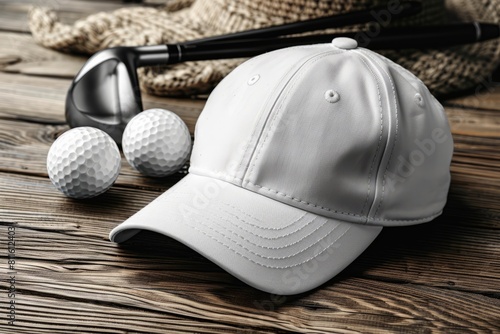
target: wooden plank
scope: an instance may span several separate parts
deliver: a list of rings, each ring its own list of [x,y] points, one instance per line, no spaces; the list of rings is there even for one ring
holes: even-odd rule
[[[0,30],[4,31],[8,31],[24,33],[29,33],[28,17],[27,16],[28,8],[24,7],[24,8],[19,4],[13,4],[9,2],[3,1],[0,4]]]
[[[211,333],[221,329],[241,326],[248,331],[254,328],[267,332],[291,332],[302,333],[358,331],[369,332],[391,332],[410,331],[425,328],[436,331],[456,332],[463,331],[494,331],[498,328],[497,317],[500,307],[499,299],[459,291],[355,277],[345,273],[319,289],[299,296],[286,297],[270,295],[248,287],[190,251],[166,238],[151,234],[142,235],[125,247],[119,247],[105,240],[82,235],[85,221],[76,232],[81,238],[69,231],[55,233],[28,227],[21,222],[16,229],[19,239],[17,269],[21,278],[17,285],[22,293],[18,297],[21,327],[34,329],[69,330],[76,325],[89,332],[112,332],[114,328],[136,332],[150,325],[153,331],[161,324],[175,324],[179,330],[200,327]],[[82,321],[88,310],[97,323]],[[119,315],[109,323],[109,314]],[[434,264],[430,263],[424,270],[433,270]],[[42,309],[47,304],[56,307]],[[156,322],[157,317],[162,317],[161,323]],[[101,233],[88,230],[94,235]]]
[[[500,111],[500,80],[495,77],[491,77],[484,79],[483,83],[478,86],[478,91],[467,95],[449,99],[443,103],[446,107],[458,108],[475,109],[480,114],[486,111]],[[500,73],[500,68],[498,72]]]
[[[32,122],[47,123],[57,125],[65,124],[64,109],[64,105],[66,97],[66,93],[70,85],[71,81],[66,79],[38,77],[10,74],[0,72],[0,80],[3,84],[0,87],[0,119],[7,119],[24,120]],[[143,94],[144,109],[155,108],[161,108],[173,111],[183,119],[192,133],[197,119],[205,103],[205,100],[197,99],[164,98]]]
[[[127,300],[119,288],[109,287],[102,296],[89,295],[87,300],[96,300],[100,303],[84,305],[80,299],[55,299],[65,294],[72,297],[81,289],[76,282],[38,284],[36,277],[29,277],[25,285],[28,300],[40,300],[31,296],[35,289],[39,289],[36,295],[47,296],[44,304],[52,304],[55,309],[50,317],[51,309],[36,308],[24,302],[19,306],[22,313],[24,304],[29,310],[35,308],[36,312],[30,312],[34,320],[25,327],[70,328],[74,324],[72,314],[95,308],[94,312],[86,315],[98,321],[98,325],[82,321],[82,315],[76,317],[76,324],[90,332],[105,332],[117,329],[134,332],[150,326],[154,332],[161,331],[159,325],[167,323],[180,329],[201,327],[210,333],[232,326],[246,329],[259,328],[266,332],[331,333],[373,332],[377,328],[379,333],[407,331],[415,333],[420,326],[442,332],[460,332],[468,330],[482,332],[496,330],[494,313],[499,307],[490,304],[488,299],[454,292],[447,298],[445,293],[438,293],[436,297],[428,297],[436,291],[409,285],[405,286],[354,279],[338,283],[335,290],[324,291],[300,298],[275,297],[241,294],[241,300],[222,301],[210,291],[195,296],[186,291],[189,284],[179,291],[160,291],[154,299],[151,292],[132,290],[137,293],[134,300]],[[105,320],[108,309],[111,315],[117,315],[112,322]],[[466,316],[469,307],[475,307],[472,316]],[[166,327],[162,332],[170,332],[174,329]],[[50,303],[51,299],[59,302],[59,306]],[[229,289],[234,294],[242,291]],[[75,308],[83,304],[83,309]]]
[[[470,136],[493,137],[500,138],[500,110],[479,110],[472,107],[466,107],[464,106],[460,108],[454,107],[446,107],[446,111],[450,125],[453,131],[453,134],[457,134]],[[491,101],[495,101],[496,95],[491,95]]]
[[[0,87],[0,117],[3,119],[16,119],[42,123],[61,124],[65,124],[64,111],[64,107],[65,95],[71,80],[61,80],[57,79],[29,77],[20,75],[8,74],[0,73],[0,81],[2,84]]]
[[[10,55],[6,54],[4,55],[0,54],[0,67],[1,69],[4,65],[5,66],[19,62],[22,59],[18,56],[14,55]]]
[[[129,308],[123,308],[114,306],[104,305],[98,302],[94,303],[55,298],[51,296],[34,294],[23,294],[19,301],[19,317],[23,320],[15,326],[16,333],[21,334],[47,333],[51,334],[58,333],[115,333],[119,332],[162,333],[169,332],[186,333],[270,333],[270,332],[248,327],[243,324],[237,326],[205,321],[196,322],[191,319],[173,316],[166,312],[161,313],[142,309],[131,312]],[[0,330],[11,331],[12,329],[0,322]],[[5,306],[0,303],[1,307]]]
[[[46,7],[56,11],[61,22],[68,24],[72,24],[77,20],[98,12],[105,11],[111,11],[125,7],[132,7],[140,5],[156,6],[161,4],[150,2],[143,4],[139,4],[131,2],[125,2],[117,0],[111,1],[68,0],[17,0],[15,1],[4,1],[0,2],[0,30],[27,33],[29,32],[27,13],[32,6]]]
[[[226,275],[200,256],[194,256],[194,252],[172,240],[151,233],[136,237],[124,247],[118,247],[106,239],[111,229],[143,207],[161,193],[164,189],[149,189],[115,186],[107,193],[97,198],[83,201],[68,199],[54,189],[48,178],[0,173],[0,216],[4,222],[18,223],[17,236],[22,257],[35,262],[41,259],[63,264],[59,271],[63,272],[72,268],[93,266],[97,263],[107,263],[118,268],[159,269],[166,265],[170,266],[169,279],[185,280],[186,276],[177,274],[179,270],[185,270],[187,275],[198,284],[209,281],[214,285],[238,284],[231,276]],[[344,272],[346,276],[356,276],[390,282],[411,283],[479,293],[487,295],[497,294],[500,272],[500,236],[497,232],[500,228],[500,219],[491,219],[492,212],[470,205],[475,202],[470,196],[465,198],[467,202],[455,200],[465,194],[453,190],[445,215],[432,223],[410,227],[386,229],[370,248]],[[483,222],[481,228],[476,223],[489,217],[484,215],[490,214],[488,222]],[[485,197],[491,193],[475,193],[474,197]],[[206,275],[207,270],[216,272],[215,276]],[[491,205],[498,201],[498,196],[491,199]]]
[[[24,62],[28,63],[35,62],[51,62],[64,61],[64,64],[72,63],[73,64],[79,64],[80,68],[84,64],[86,57],[77,56],[65,54],[60,52],[45,48],[35,43],[31,35],[7,32],[0,32],[0,60],[4,60],[0,64],[4,67],[11,64],[13,62],[14,58],[18,60],[17,62]]]
[[[16,73],[28,75],[67,78],[72,79],[76,75],[83,65],[84,61],[75,61],[64,59],[60,60],[50,61],[18,62],[11,65],[6,65],[3,69],[4,72],[11,73]]]
[[[31,6],[38,6],[45,7],[56,10],[60,7],[58,3],[61,0],[32,0],[34,1],[27,2],[21,1],[17,3],[7,2],[9,3],[0,3],[0,30],[21,33],[30,33],[28,21],[28,12]],[[69,24],[88,15],[90,12],[59,11],[58,14],[61,21]],[[89,4],[89,10],[91,7]]]

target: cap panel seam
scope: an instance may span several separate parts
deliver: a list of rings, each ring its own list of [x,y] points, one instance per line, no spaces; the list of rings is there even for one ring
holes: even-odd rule
[[[423,218],[407,219],[390,219],[365,217],[363,216],[351,213],[334,210],[310,203],[269,188],[264,187],[248,182],[251,185],[269,192],[291,199],[291,200],[329,212],[346,216],[361,217],[365,218],[367,223],[392,222],[399,222],[403,223],[408,222],[423,222],[428,221],[442,214],[442,210],[441,210]],[[220,172],[217,173],[199,168],[190,167],[190,174],[203,177],[212,177],[222,182],[230,182],[229,179],[234,179],[234,177],[228,175]],[[159,196],[164,196],[170,191],[167,191]],[[326,217],[333,219],[340,219],[337,217]],[[247,188],[242,188],[248,191],[253,191]],[[278,200],[280,203],[288,205],[288,204]],[[299,207],[300,211],[305,209]],[[219,177],[222,177],[226,179],[220,179]],[[183,178],[179,183],[183,182]],[[355,223],[359,224],[359,222],[351,222]],[[315,215],[317,213],[311,212]]]
[[[429,216],[421,218],[411,219],[386,219],[380,218],[376,219],[359,215],[354,213],[344,212],[320,206],[286,194],[273,189],[268,188],[249,182],[247,183],[257,188],[262,189],[268,192],[288,198],[292,200],[306,205],[312,207],[337,214],[346,216],[350,216],[360,218],[365,218],[365,223],[395,222],[402,222],[400,223],[409,222],[424,222],[434,218],[438,216],[442,213],[442,210],[438,212],[434,213]],[[190,174],[205,177],[213,177],[220,181],[225,182],[231,182],[228,180],[232,179],[241,180],[221,172],[217,173],[199,168],[190,168]],[[340,219],[337,217],[327,217],[334,219]],[[251,189],[244,188],[245,190],[252,191]],[[279,201],[279,202],[284,204],[289,205],[289,204]],[[358,222],[352,222],[354,223],[361,224]],[[224,179],[220,179],[221,176]],[[304,209],[298,208],[302,210]]]
[[[252,182],[245,178],[242,183],[251,185],[290,199],[301,203],[334,213],[339,214],[357,217],[365,217],[364,212],[367,203],[371,192],[370,186],[374,164],[379,151],[381,142],[383,137],[383,116],[381,99],[380,88],[377,80],[373,72],[362,58],[360,58],[371,73],[377,87],[377,91],[379,99],[379,109],[381,122],[379,139],[376,151],[373,157],[368,178],[367,194],[360,214],[342,211],[317,205],[289,195],[278,190],[259,185]],[[268,127],[263,141],[259,146],[252,164],[249,169],[248,176],[249,177],[253,174],[257,161],[259,160],[260,154],[271,132],[271,128],[275,124],[279,114],[282,112],[285,100],[292,88],[296,86],[298,80],[295,80],[294,82],[282,99],[277,111],[276,112]],[[332,54],[339,54],[349,51],[332,52],[330,51],[325,54],[319,55],[307,65],[311,65],[320,60]],[[302,71],[300,76],[304,75]]]
[[[364,216],[356,213],[345,212],[325,207],[305,201],[299,198],[294,197],[280,191],[270,188],[265,187],[254,183],[247,179],[253,174],[256,164],[259,159],[261,150],[269,137],[272,127],[275,123],[281,113],[283,109],[285,99],[289,93],[288,91],[281,100],[281,102],[272,119],[270,123],[267,127],[266,135],[262,143],[258,144],[258,149],[255,154],[255,158],[249,169],[248,173],[242,182],[242,184],[250,185],[276,194],[307,205],[310,206],[338,214],[339,214],[357,217],[362,217]],[[318,55],[306,65],[311,65],[324,58],[331,55],[340,54],[347,51],[328,51],[324,53],[319,55]],[[289,91],[296,86],[298,80],[295,80],[288,90]],[[304,68],[305,67],[300,67],[299,71]],[[304,72],[302,72],[299,76],[302,76]],[[294,77],[292,75],[291,81]]]
[[[382,219],[384,218],[376,219],[372,219],[368,217],[364,217],[364,216],[352,213],[339,211],[332,209],[313,204],[302,200],[274,190],[254,184],[250,182],[248,183],[254,186],[276,194],[293,200],[310,206],[334,213],[339,214],[350,216],[367,218],[367,222],[371,221],[374,222],[381,222],[385,221],[390,222],[410,222],[425,221],[440,215],[442,212],[442,210],[438,212],[432,214],[426,217],[421,218],[409,219]]]
[[[373,78],[377,88],[378,100],[379,105],[380,121],[380,130],[379,139],[377,145],[377,147],[372,160],[368,177],[368,186],[367,192],[363,206],[361,211],[361,215],[364,215],[365,209],[368,202],[371,191],[371,184],[373,173],[373,169],[375,165],[375,162],[380,150],[383,136],[383,128],[384,130],[383,121],[384,121],[383,114],[382,99],[380,90],[380,86],[377,79],[375,74],[369,66],[361,56],[360,59],[368,70]],[[370,214],[368,210],[367,215]],[[376,184],[374,186],[376,189]]]
[[[412,222],[416,223],[421,222],[426,222],[431,220],[439,216],[443,213],[443,209],[439,211],[434,213],[426,217],[421,218],[409,219],[386,219],[382,218],[376,219],[369,218],[369,222],[377,223],[380,222],[402,222],[400,223]]]
[[[406,74],[410,75],[413,79],[416,79],[419,84],[425,87],[426,87],[425,83],[418,77],[415,75],[410,71],[401,65],[387,58],[381,56],[377,54],[377,58],[381,61],[391,66],[393,66],[395,67]],[[373,55],[372,57],[371,55],[372,59],[374,59]],[[368,52],[364,53],[367,54]]]
[[[410,71],[401,65],[387,58],[383,57],[378,54],[372,54],[371,57],[374,58],[376,57],[379,61],[395,67],[406,74],[407,75],[411,76],[420,86],[424,88],[430,93],[428,97],[429,98],[436,104],[439,109],[441,109],[443,115],[446,115],[444,109],[444,108],[437,98],[430,92],[427,86],[419,77],[415,75]],[[409,81],[406,77],[405,80]]]
[[[387,76],[391,84],[391,87],[393,94],[394,99],[395,123],[396,121],[394,140],[391,147],[388,160],[385,168],[384,173],[382,180],[382,191],[381,198],[373,215],[375,217],[376,217],[383,202],[385,197],[385,189],[388,169],[391,162],[396,144],[398,142],[399,126],[399,111],[398,104],[394,82],[388,72],[372,57],[367,53],[362,52],[363,55],[368,58],[376,64],[379,65],[379,69]]]
[[[248,158],[246,158],[248,153],[251,148],[252,138],[257,137],[255,143],[258,144],[260,136],[269,116],[270,112],[267,112],[261,116],[265,115],[263,125],[261,129],[255,127],[250,138],[246,143],[244,152],[240,160],[236,173],[238,173],[243,169],[244,163],[248,166],[248,164],[252,159],[252,155]],[[268,94],[267,100],[265,104],[265,109],[272,110],[274,106],[277,99],[273,101],[273,94]],[[284,84],[277,94],[278,98],[282,93],[285,88],[286,90],[286,85],[293,77],[298,70],[300,70],[300,66]],[[279,81],[278,88],[281,83],[287,76],[291,72],[287,70],[287,72],[283,74]],[[237,180],[243,182],[244,176],[247,171],[244,171],[242,179],[234,177],[236,181]],[[268,106],[271,102],[271,106],[269,108]],[[310,58],[310,55],[306,56]],[[260,123],[258,121],[257,125]]]
[[[340,214],[349,216],[360,217],[365,217],[358,214],[340,211],[334,209],[328,208],[305,201],[299,198],[294,197],[287,194],[274,189],[262,186],[251,182],[247,180],[245,183],[255,187],[290,199],[294,201],[327,211],[332,212],[336,214]],[[241,181],[241,179],[232,176],[220,171],[212,171],[200,168],[201,167],[190,167],[190,173],[197,175],[208,177],[214,177],[221,181]],[[243,188],[249,191],[253,191],[249,189]]]
[[[246,147],[243,156],[242,156],[237,168],[233,171],[229,171],[229,173],[234,174],[234,176],[231,175],[234,181],[242,181],[242,179],[236,177],[236,175],[240,172],[243,165],[244,160],[249,147],[250,147],[250,143],[256,131],[256,129],[255,129],[250,138],[246,143],[245,145]],[[245,62],[247,65],[255,63],[258,60],[264,57],[265,54],[262,54],[255,57],[251,58]],[[238,68],[234,69],[237,70],[237,69]]]
[[[283,87],[288,90],[281,100],[278,108],[274,114],[271,120],[269,125],[264,124],[264,127],[266,134],[263,141],[260,144],[260,137],[257,143],[257,150],[251,158],[252,162],[247,173],[246,172],[244,178],[248,181],[243,180],[243,183],[250,183],[248,179],[254,172],[257,161],[259,160],[260,154],[271,132],[271,128],[275,123],[277,119],[279,114],[282,112],[285,100],[292,88],[297,85],[298,80],[294,80],[290,87]],[[334,55],[344,53],[340,51],[327,51],[307,60],[294,74],[289,80],[297,79],[295,77],[296,75],[303,76],[304,70],[299,74],[300,71],[304,69],[305,65],[309,65],[313,64],[322,59],[330,55]]]
[[[266,123],[267,123],[267,118],[263,125],[261,129],[259,130],[255,128],[250,138],[247,142],[245,146],[246,146],[237,169],[234,173],[239,173],[243,168],[246,159],[246,170],[249,164],[252,160],[253,152],[247,160],[246,158],[247,154],[251,147],[252,137],[257,136],[256,144],[258,145],[259,140]],[[301,68],[303,63],[290,77],[287,81],[279,91],[277,95],[278,99],[287,85],[287,84]],[[304,45],[294,47],[297,49],[314,49],[319,48],[324,46],[320,44],[314,45]],[[272,99],[273,94],[268,94],[266,105],[267,106]],[[235,176],[235,180],[243,182],[246,172],[245,170],[241,179]],[[279,82],[281,83],[284,78],[291,72],[288,71],[284,74],[283,74]],[[266,54],[262,54],[258,56],[251,59],[251,60],[263,58]],[[308,58],[306,62],[313,57],[310,55],[308,55],[303,58]],[[275,103],[273,103],[268,110],[272,111]],[[266,116],[269,117],[269,111]]]
[[[216,171],[205,169],[206,168],[196,167],[190,166],[189,171],[189,173],[195,174],[196,175],[208,177],[212,177],[222,181],[227,181],[232,182],[237,181],[241,181],[244,179],[229,175],[224,171]]]
[[[358,214],[347,212],[345,212],[325,207],[305,201],[274,189],[269,188],[256,184],[253,183],[249,181],[245,181],[245,183],[253,186],[257,188],[265,190],[265,191],[273,193],[300,203],[330,212],[331,212],[344,215],[358,217],[365,217],[363,216]]]

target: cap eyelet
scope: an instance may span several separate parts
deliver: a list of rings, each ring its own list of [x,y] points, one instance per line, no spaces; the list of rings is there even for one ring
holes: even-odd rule
[[[414,100],[415,102],[419,107],[424,108],[425,106],[425,101],[421,94],[417,93],[416,95],[415,93]]]
[[[335,103],[339,101],[340,100],[340,96],[338,92],[334,90],[327,90],[324,95],[326,101],[330,103]]]
[[[260,75],[256,74],[258,75],[255,75],[248,80],[247,84],[251,86],[252,85],[253,85],[260,79]]]

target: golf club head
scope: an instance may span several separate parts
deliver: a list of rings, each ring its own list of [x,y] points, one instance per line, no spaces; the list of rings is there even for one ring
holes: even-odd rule
[[[127,124],[133,117],[143,110],[140,89],[136,71],[138,66],[155,65],[168,62],[168,51],[166,45],[156,46],[128,47],[118,47],[102,50],[93,55],[85,64],[74,79],[67,94],[65,110],[66,119],[70,127],[89,126],[101,129],[107,133],[119,144],[121,143],[122,135]]]

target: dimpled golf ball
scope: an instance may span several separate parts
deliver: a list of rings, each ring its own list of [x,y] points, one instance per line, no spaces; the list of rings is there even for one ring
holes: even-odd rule
[[[191,148],[191,139],[189,131],[185,123],[175,113],[162,109],[150,109],[140,113],[131,120],[127,125],[124,132],[122,140],[122,147],[124,155],[131,166],[143,174],[148,176],[157,177],[163,177],[174,173],[180,169],[186,162],[190,156]]]
[[[47,170],[50,178],[55,187],[68,197],[76,198],[80,199],[94,197],[108,190],[113,184],[119,175],[121,163],[121,159],[119,150],[113,139],[107,134],[101,130],[90,127],[79,127],[70,130],[61,135],[52,145],[48,152],[47,161]]]

